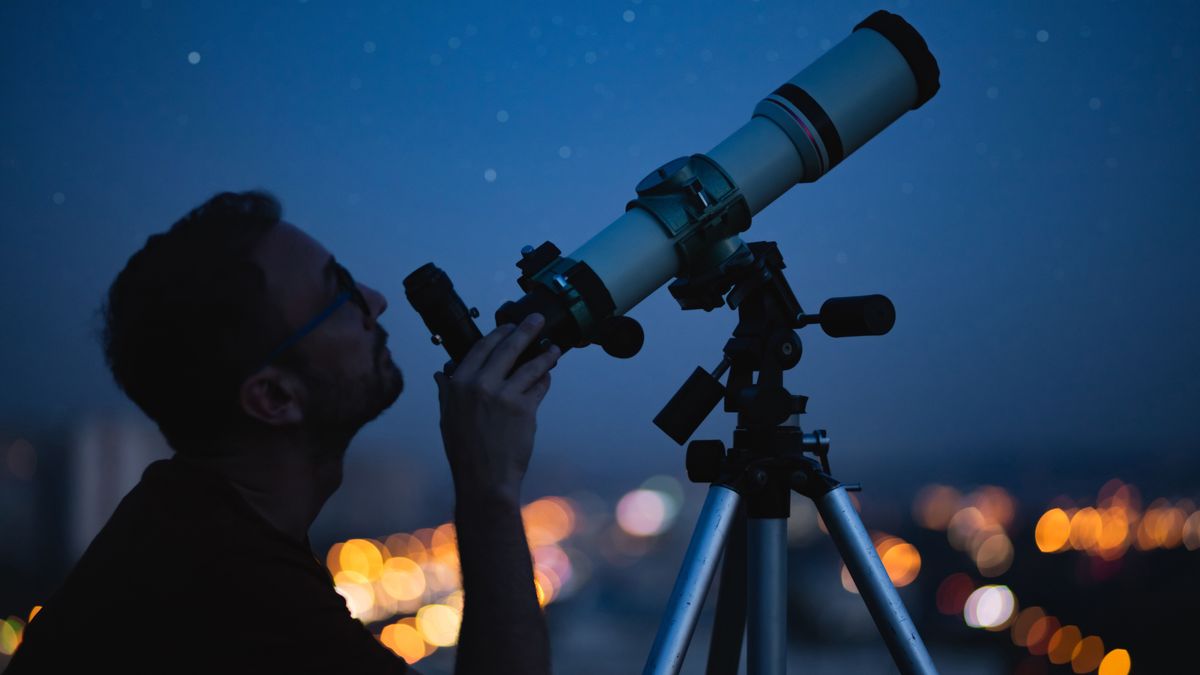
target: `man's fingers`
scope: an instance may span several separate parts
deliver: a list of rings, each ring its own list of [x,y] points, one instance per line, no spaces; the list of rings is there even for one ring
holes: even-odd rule
[[[471,377],[483,366],[498,343],[511,334],[516,327],[510,324],[503,324],[481,339],[472,347],[455,370],[455,375],[463,379]]]
[[[519,367],[507,381],[505,388],[524,394],[544,375],[555,366],[561,354],[560,348],[556,345],[552,345],[548,350]]]
[[[445,374],[439,371],[434,371],[434,378],[437,385],[440,406],[444,408],[446,402],[448,377]]]
[[[529,389],[525,395],[532,401],[535,406],[540,404],[547,394],[550,387],[551,376],[549,372],[545,372]]]
[[[506,378],[519,356],[533,341],[544,324],[544,320],[540,314],[533,313],[526,317],[519,326],[500,342],[488,357],[486,362],[479,370],[479,379],[489,382],[498,383]]]

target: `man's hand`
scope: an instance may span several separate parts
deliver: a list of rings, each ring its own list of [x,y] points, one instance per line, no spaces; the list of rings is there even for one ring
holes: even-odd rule
[[[537,408],[550,388],[550,372],[562,352],[555,346],[512,371],[514,364],[540,331],[544,319],[533,313],[518,326],[502,325],[475,344],[450,377],[436,372],[441,411],[441,432],[454,479],[457,500],[455,520],[465,599],[455,671],[458,675],[550,675],[549,636],[535,590],[531,561],[520,512],[520,487],[532,452]]]
[[[459,501],[479,499],[484,502],[500,499],[509,504],[519,505],[520,486],[531,456],[536,425],[536,411],[550,388],[550,371],[556,364],[562,352],[555,346],[513,371],[515,362],[537,335],[545,321],[540,314],[531,314],[518,326],[502,325],[475,344],[450,377],[435,372],[441,411],[441,430]]]

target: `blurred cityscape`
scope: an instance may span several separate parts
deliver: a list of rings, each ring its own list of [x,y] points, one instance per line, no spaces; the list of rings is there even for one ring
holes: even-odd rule
[[[1141,477],[1117,476],[1100,461],[1073,465],[1068,477],[1052,468],[976,470],[993,481],[923,482],[908,476],[879,479],[854,496],[881,558],[943,673],[1075,673],[1180,672],[1190,669],[1200,595],[1200,490],[1170,487],[1195,483],[1170,467],[1141,467]],[[523,509],[538,595],[550,623],[557,673],[623,673],[641,670],[706,490],[672,475],[650,475],[638,484],[603,485],[564,470],[561,491],[533,497]],[[384,453],[350,453],[344,486],[314,526],[311,538],[351,611],[391,650],[428,674],[451,673],[463,601],[448,486],[431,477],[437,467],[379,459]],[[138,421],[91,420],[70,435],[5,435],[0,441],[0,620],[0,667],[19,646],[23,630],[148,463],[170,454],[155,430]],[[804,664],[804,672],[890,672],[890,659],[811,502],[795,495],[789,524],[789,663]],[[703,673],[714,602],[707,602],[684,672]],[[397,521],[421,526],[396,528]]]

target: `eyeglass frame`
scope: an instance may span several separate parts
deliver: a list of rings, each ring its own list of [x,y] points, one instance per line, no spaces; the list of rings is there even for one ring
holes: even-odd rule
[[[342,265],[335,260],[331,261],[338,287],[340,291],[331,303],[285,339],[274,349],[250,372],[255,373],[268,366],[305,337],[311,333],[348,300],[352,300],[366,315],[370,315],[370,308],[364,295],[349,271]]]

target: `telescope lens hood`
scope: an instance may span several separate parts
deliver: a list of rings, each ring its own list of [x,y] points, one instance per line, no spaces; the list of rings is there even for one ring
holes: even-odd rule
[[[940,69],[926,42],[916,29],[900,16],[880,9],[855,26],[854,31],[865,28],[875,31],[887,39],[896,47],[910,67],[916,79],[918,91],[918,97],[911,109],[917,109],[934,96],[940,87]]]

